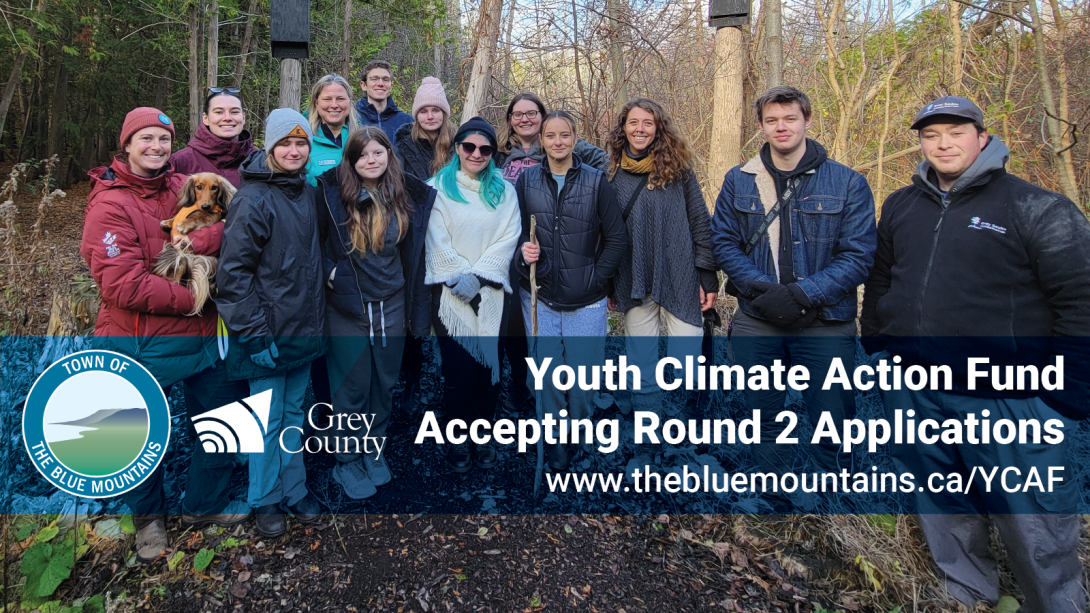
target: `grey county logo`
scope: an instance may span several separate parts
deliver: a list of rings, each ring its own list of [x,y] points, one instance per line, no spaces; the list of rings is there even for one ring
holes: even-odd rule
[[[162,389],[148,370],[128,356],[106,350],[87,350],[70,355],[54,363],[41,374],[32,387],[26,401],[23,416],[24,443],[37,470],[57,488],[77,496],[99,498],[116,496],[134,488],[150,476],[161,461],[169,440],[171,422],[168,403]]]

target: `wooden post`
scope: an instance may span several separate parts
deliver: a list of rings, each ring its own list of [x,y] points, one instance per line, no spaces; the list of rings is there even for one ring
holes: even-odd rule
[[[744,79],[747,56],[743,43],[743,33],[739,27],[722,27],[716,31],[716,66],[713,91],[713,117],[711,143],[708,161],[708,174],[711,187],[717,192],[724,176],[729,169],[741,162],[742,126],[744,115]],[[714,207],[715,197],[707,199],[710,207]]]
[[[290,108],[297,111],[300,109],[301,95],[301,64],[300,60],[289,58],[285,58],[281,60],[281,73],[279,99],[279,104],[280,108]]]
[[[782,6],[780,0],[764,0],[763,9],[765,17],[768,71],[767,77],[768,87],[780,86],[783,81],[783,47],[782,24]]]

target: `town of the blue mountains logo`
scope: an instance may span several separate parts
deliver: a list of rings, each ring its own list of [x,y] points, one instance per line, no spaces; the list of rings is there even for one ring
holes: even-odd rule
[[[132,406],[140,395],[126,395],[123,401],[131,404],[114,408],[74,407],[49,407],[46,413],[44,428],[47,443],[58,460],[71,470],[89,476],[103,476],[115,473],[125,468],[139,455],[147,439],[149,430],[149,417],[147,406]],[[101,406],[103,398],[96,403]]]

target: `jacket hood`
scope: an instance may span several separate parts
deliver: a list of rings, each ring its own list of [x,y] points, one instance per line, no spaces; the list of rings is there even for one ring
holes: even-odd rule
[[[91,185],[91,192],[88,198],[89,202],[93,202],[96,195],[106,190],[123,188],[131,190],[146,198],[158,192],[168,188],[170,180],[173,175],[173,166],[169,163],[165,170],[155,177],[149,178],[141,177],[133,173],[124,154],[117,154],[109,166],[95,168],[88,172]]]
[[[240,169],[240,173],[243,183],[255,182],[264,183],[284,189],[301,189],[305,185],[306,175],[305,171],[295,174],[275,172],[270,169],[267,164],[267,153],[263,150],[256,150],[244,160]]]
[[[507,155],[505,162],[515,160],[526,158],[531,158],[540,161],[543,157],[543,153],[540,147],[540,138],[527,150],[522,148],[521,145],[516,144]]]
[[[996,135],[990,135],[987,144],[970,168],[963,173],[952,185],[950,191],[958,191],[974,184],[984,176],[998,170],[1003,170],[1009,158],[1010,150]],[[933,169],[929,161],[925,159],[917,166],[917,184],[923,185],[941,199],[942,195],[936,182],[932,182],[930,175]]]
[[[412,134],[412,130],[414,123],[406,123],[397,129],[394,136],[394,141],[395,149],[400,150],[401,145],[406,144],[411,144],[417,147],[431,147],[431,142],[426,140],[418,140],[413,138]]]
[[[198,127],[195,137],[189,142],[188,146],[210,160],[216,167],[221,168],[231,166],[243,159],[254,150],[252,135],[247,131],[241,132],[238,139],[233,141],[220,138],[211,132],[203,122]]]
[[[393,99],[392,95],[387,98],[386,103],[386,107],[380,115],[364,94],[357,103],[356,108],[360,115],[366,117],[373,122],[378,121],[379,117],[387,118],[397,114],[400,110]]]

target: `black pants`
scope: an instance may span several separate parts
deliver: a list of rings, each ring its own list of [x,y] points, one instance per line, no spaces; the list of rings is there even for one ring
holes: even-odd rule
[[[235,453],[206,453],[198,440],[191,417],[247,397],[249,389],[246,381],[229,381],[224,363],[218,360],[214,365],[182,381],[186,412],[184,420],[188,437],[193,447],[193,453],[189,464],[183,508],[184,513],[201,515],[221,513],[229,503],[228,489],[235,462]],[[164,487],[164,466],[162,462],[143,483],[123,495],[123,499],[133,512],[134,525],[138,530],[167,514],[167,502]],[[163,390],[169,398],[170,387]],[[172,437],[171,444],[176,444],[177,439]]]
[[[438,314],[441,295],[441,286],[437,285],[433,287],[433,325],[438,339],[444,383],[444,420],[461,419],[469,422],[475,419],[493,420],[501,388],[500,383],[492,384],[492,372],[490,368],[481,364],[449,335]],[[503,330],[510,312],[505,301],[504,315],[501,319],[501,331]],[[479,295],[470,305],[476,310],[479,305]]]
[[[444,383],[444,407],[446,420],[463,419],[468,423],[477,419],[493,420],[500,391],[500,385],[492,383],[492,369],[481,364],[450,336],[440,336],[438,340],[441,352]]]
[[[500,355],[501,365],[505,355],[510,363],[511,377],[509,392],[515,406],[520,409],[523,401],[532,401],[533,397],[527,386],[528,367],[525,358],[529,356],[529,348],[519,295],[521,289],[516,286],[515,292],[505,298],[505,309],[508,314],[508,324],[505,330],[501,328],[500,345]]]

